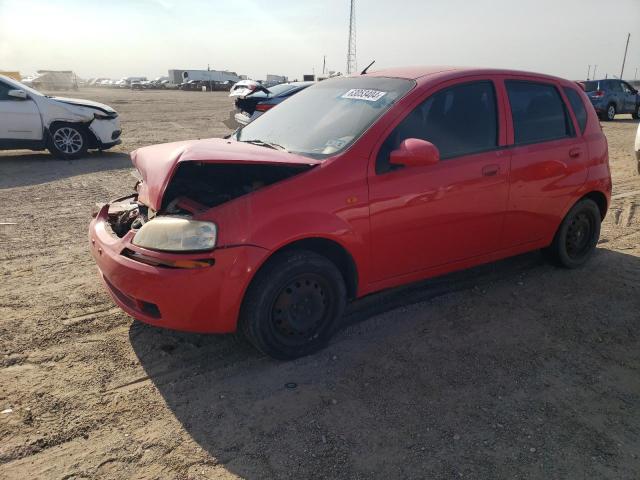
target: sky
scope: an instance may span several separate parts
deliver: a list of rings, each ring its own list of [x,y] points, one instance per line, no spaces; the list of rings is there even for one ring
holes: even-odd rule
[[[302,0],[180,0],[0,0],[0,70],[18,70],[24,75],[43,69],[73,70],[82,78],[167,75],[168,69],[212,69],[229,70],[263,80],[267,74],[287,75],[290,79],[301,78],[303,74],[321,73],[325,54],[328,69],[345,72],[346,66],[349,12],[349,0],[306,1]],[[356,0],[357,61],[360,69],[376,59],[375,68],[415,65],[455,65],[521,69],[576,79],[586,79],[588,65],[597,65],[597,77],[619,76],[627,35],[631,35],[624,77],[640,79],[640,0]]]

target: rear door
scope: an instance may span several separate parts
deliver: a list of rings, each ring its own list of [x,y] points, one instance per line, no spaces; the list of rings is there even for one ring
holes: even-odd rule
[[[509,156],[501,147],[504,137],[504,119],[501,94],[489,78],[465,79],[449,83],[423,98],[387,135],[377,150],[375,165],[369,176],[372,248],[375,282],[408,274],[492,252],[499,248],[508,190]],[[439,149],[441,161],[431,166],[395,168],[389,163],[389,154],[408,138],[418,138],[432,142]]]
[[[587,172],[585,165],[588,153],[579,125],[569,107],[567,99],[560,86],[551,81],[522,77],[504,77],[510,114],[509,123],[509,139],[511,156],[511,172],[503,242],[505,248],[514,247],[551,238],[555,232],[561,215],[572,195],[586,180]]]
[[[622,87],[621,82],[617,80],[607,80],[607,93],[609,93],[610,103],[614,103],[617,113],[623,113],[626,111],[625,106],[625,96]]]
[[[0,82],[0,140],[41,140],[43,135],[42,125],[39,111],[35,102],[29,98],[25,99],[21,99],[9,96],[8,92],[16,87],[1,81]]]

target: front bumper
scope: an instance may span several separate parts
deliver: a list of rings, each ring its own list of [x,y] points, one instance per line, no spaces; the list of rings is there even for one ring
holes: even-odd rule
[[[100,149],[107,149],[113,146],[121,143],[120,134],[121,136],[121,129],[119,117],[108,119],[95,119],[89,124],[89,128],[95,136]]]
[[[206,333],[226,333],[235,331],[243,296],[256,270],[267,257],[268,251],[259,247],[245,246],[222,248],[199,254],[176,254],[155,252],[132,245],[134,232],[129,232],[122,238],[117,237],[112,231],[108,223],[108,204],[103,206],[90,224],[89,233],[91,252],[98,266],[102,280],[115,303],[133,318],[152,325],[178,330]],[[215,261],[212,266],[193,269],[173,268],[149,265],[127,257],[122,254],[125,249],[158,258],[183,259],[206,258]]]

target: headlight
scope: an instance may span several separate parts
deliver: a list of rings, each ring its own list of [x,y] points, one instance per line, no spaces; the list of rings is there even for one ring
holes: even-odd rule
[[[132,244],[146,248],[165,251],[197,251],[210,250],[215,247],[217,238],[217,228],[214,223],[208,222],[191,220],[187,218],[163,216],[155,218],[145,223],[135,235]]]
[[[101,120],[106,120],[114,118],[114,115],[112,114],[94,113],[94,119]]]

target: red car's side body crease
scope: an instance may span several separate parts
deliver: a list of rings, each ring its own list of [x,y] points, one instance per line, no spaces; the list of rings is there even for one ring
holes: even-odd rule
[[[219,333],[235,331],[245,293],[257,271],[277,252],[293,244],[314,239],[330,242],[342,251],[352,267],[351,297],[360,297],[369,293],[549,246],[565,214],[582,196],[591,195],[605,213],[610,202],[611,184],[606,141],[587,96],[572,82],[549,76],[501,70],[412,68],[371,73],[367,76],[411,78],[417,85],[369,128],[348,150],[320,162],[301,156],[292,161],[311,166],[305,172],[199,213],[193,218],[215,222],[218,227],[218,244],[214,250],[205,253],[173,254],[149,250],[131,244],[134,231],[119,239],[113,235],[107,223],[108,206],[103,207],[91,224],[89,235],[93,254],[113,300],[131,316],[151,324],[186,331]],[[376,157],[385,139],[409,112],[426,99],[443,88],[475,81],[492,81],[498,106],[498,148],[420,167],[399,169],[382,174],[376,172]],[[515,145],[513,121],[505,82],[512,80],[531,81],[556,86],[565,104],[570,105],[562,89],[570,88],[580,93],[589,115],[583,132],[571,108],[567,108],[576,133],[573,137],[525,145]],[[173,150],[172,158],[154,169],[152,155],[133,157],[137,166],[144,162],[145,186],[140,198],[157,210],[171,173],[181,160],[256,161],[261,154],[269,163],[290,162],[292,154],[226,140],[206,140],[152,147],[159,156]],[[143,264],[122,255],[124,248],[158,258],[214,259],[214,265],[197,269],[171,269]],[[158,311],[147,308],[147,302],[156,306]]]

